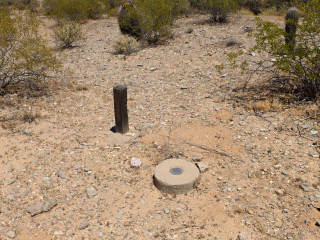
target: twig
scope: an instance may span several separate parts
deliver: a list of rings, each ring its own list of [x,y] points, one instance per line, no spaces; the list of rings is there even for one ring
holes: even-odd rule
[[[204,150],[214,152],[220,155],[230,157],[232,158],[234,156],[230,155],[229,155],[223,152],[221,152],[215,149],[211,148],[209,148],[196,144],[185,141],[183,141],[183,143],[188,144],[188,145],[197,147]]]

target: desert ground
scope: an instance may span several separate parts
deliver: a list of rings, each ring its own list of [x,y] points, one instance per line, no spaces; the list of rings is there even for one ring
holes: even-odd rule
[[[89,21],[81,27],[85,38],[73,48],[55,52],[62,63],[62,70],[52,78],[51,90],[44,95],[34,96],[18,93],[2,96],[0,100],[0,117],[1,121],[0,178],[0,239],[36,240],[53,239],[209,239],[215,240],[248,239],[320,239],[320,225],[319,138],[319,107],[313,102],[291,100],[289,95],[279,93],[266,97],[265,90],[258,90],[260,80],[251,79],[243,89],[249,75],[242,75],[239,70],[228,67],[226,53],[239,50],[248,51],[243,58],[255,61],[269,56],[262,53],[248,53],[255,40],[247,37],[247,29],[255,30],[254,16],[236,14],[225,24],[209,24],[205,15],[191,15],[177,20],[173,26],[173,38],[162,45],[144,48],[128,56],[114,54],[113,45],[120,35],[117,19],[112,17]],[[208,165],[207,171],[202,172],[199,184],[186,194],[168,194],[160,192],[153,184],[153,173],[157,164],[168,158],[179,158]],[[129,133],[124,134],[114,133],[110,130],[115,124],[113,102],[113,87],[119,84],[127,84],[128,94]],[[43,17],[42,33],[54,48],[53,33],[54,21]],[[143,165],[134,168],[129,165],[133,157],[140,159]],[[215,66],[223,63],[227,66],[222,72],[218,72]],[[283,18],[267,16],[269,20],[281,22]],[[228,46],[231,40],[237,42]]]

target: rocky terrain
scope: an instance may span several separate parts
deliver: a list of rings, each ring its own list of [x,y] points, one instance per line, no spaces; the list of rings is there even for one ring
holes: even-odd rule
[[[319,107],[313,103],[299,102],[281,103],[276,95],[273,99],[259,98],[260,91],[252,93],[240,88],[248,77],[239,71],[227,67],[219,73],[214,66],[227,62],[225,52],[236,51],[240,48],[247,52],[255,40],[247,37],[246,29],[255,29],[254,16],[234,15],[227,24],[210,25],[206,22],[207,16],[194,15],[179,20],[173,25],[174,37],[162,46],[144,48],[129,56],[113,54],[113,45],[120,34],[116,18],[106,18],[89,22],[83,25],[83,32],[86,38],[77,47],[56,53],[63,65],[63,70],[54,78],[53,91],[43,96],[29,98],[16,94],[1,97],[0,102],[1,127],[0,174],[0,239],[71,239],[243,239],[320,239],[319,144]],[[164,194],[153,185],[153,171],[158,163],[169,158],[179,158],[194,162],[201,162],[209,167],[203,171],[198,186],[186,194]],[[128,103],[130,131],[123,135],[110,131],[114,125],[113,86],[126,83],[128,90]],[[44,18],[43,34],[53,47],[53,21]],[[260,53],[245,54],[249,60],[258,60],[267,56]],[[140,159],[143,164],[139,167],[132,168],[129,163],[133,157]],[[281,21],[279,17],[265,17],[270,20]],[[255,85],[254,78],[250,84]]]

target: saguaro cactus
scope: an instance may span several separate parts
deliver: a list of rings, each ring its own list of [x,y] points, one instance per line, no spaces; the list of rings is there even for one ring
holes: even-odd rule
[[[287,46],[288,46],[290,50],[294,50],[296,42],[296,34],[297,26],[299,18],[299,12],[297,8],[291,7],[293,8],[289,8],[289,9],[287,12],[285,19],[286,23],[285,28],[286,35],[285,33],[285,42]]]

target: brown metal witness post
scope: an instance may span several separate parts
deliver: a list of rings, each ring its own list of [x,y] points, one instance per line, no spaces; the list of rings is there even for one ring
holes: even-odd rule
[[[127,108],[127,87],[124,85],[118,85],[113,88],[114,102],[115,119],[116,125],[116,132],[124,134],[125,133],[129,131],[128,115]]]

